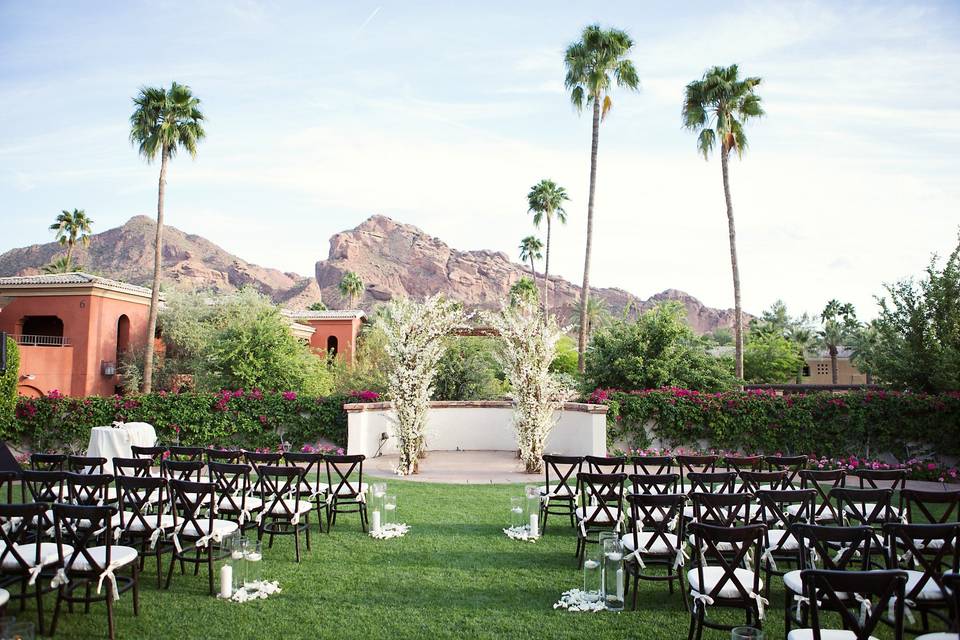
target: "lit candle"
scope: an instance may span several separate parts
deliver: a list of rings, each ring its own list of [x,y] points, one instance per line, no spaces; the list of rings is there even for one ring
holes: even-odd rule
[[[229,599],[232,595],[232,588],[233,574],[232,565],[225,564],[221,567],[220,574],[220,595],[222,598]]]
[[[616,585],[617,599],[622,602],[624,598],[624,573],[622,568],[618,568],[616,574]]]
[[[530,513],[530,532],[532,536],[537,536],[539,531],[539,518],[537,513]]]
[[[378,532],[381,527],[381,512],[378,510],[374,510],[372,513],[372,522],[371,527],[373,532]]]

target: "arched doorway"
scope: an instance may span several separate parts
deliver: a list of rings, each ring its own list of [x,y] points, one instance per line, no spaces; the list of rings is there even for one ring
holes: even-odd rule
[[[338,340],[336,336],[330,335],[327,340],[327,353],[331,356],[336,356],[338,352]]]
[[[116,347],[116,364],[119,365],[125,353],[129,350],[130,340],[130,321],[127,315],[123,314],[118,318],[117,324]]]

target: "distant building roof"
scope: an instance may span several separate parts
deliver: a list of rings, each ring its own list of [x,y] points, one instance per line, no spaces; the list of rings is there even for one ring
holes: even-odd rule
[[[819,349],[808,354],[808,357],[814,359],[829,359],[830,355],[828,349]],[[851,347],[842,347],[842,346],[838,348],[838,353],[837,355],[838,359],[848,359],[852,358],[854,351]]]
[[[80,288],[95,287],[103,289],[147,297],[151,296],[151,289],[124,282],[80,272],[71,273],[43,274],[37,275],[4,277],[0,278],[0,289],[60,288],[65,287],[76,287]]]
[[[362,319],[366,316],[363,310],[326,310],[322,311],[302,310],[295,310],[283,309],[282,314],[289,318],[299,320],[347,319]]]

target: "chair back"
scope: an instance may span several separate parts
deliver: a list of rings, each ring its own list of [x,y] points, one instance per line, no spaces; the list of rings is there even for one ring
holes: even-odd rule
[[[250,515],[247,504],[247,498],[251,491],[250,466],[244,463],[216,462],[212,461],[208,463],[209,477],[216,485],[216,511],[237,514],[245,521]]]
[[[66,496],[65,486],[66,472],[59,470],[23,470],[22,475],[22,481],[27,489],[32,501],[50,503],[62,501]]]
[[[960,522],[960,490],[941,491],[937,490],[932,491],[912,489],[904,489],[901,493],[901,499],[905,506],[907,522],[912,524],[935,523],[940,524]]]
[[[892,489],[861,489],[844,487],[830,490],[829,496],[836,501],[844,521],[867,526],[880,527],[886,523],[900,520],[899,516],[891,507]]]
[[[284,454],[280,452],[264,452],[248,451],[244,450],[243,455],[248,464],[256,471],[259,466],[265,465],[276,466],[280,465]]]
[[[114,472],[116,476],[139,477],[151,477],[151,472],[152,460],[148,458],[124,458],[116,457],[112,459]]]
[[[365,455],[328,455],[324,457],[330,485],[331,495],[340,498],[358,497],[362,491],[363,477],[363,463],[365,459]],[[357,476],[355,481],[350,478],[355,472]]]
[[[5,501],[2,497],[0,500],[9,503],[13,503],[13,485],[20,480],[21,472],[12,470],[8,471],[0,471],[0,496],[6,494]],[[4,493],[4,488],[6,489]]]
[[[629,464],[632,466],[633,474],[656,475],[673,473],[675,462],[672,456],[666,455],[651,456],[641,455],[629,456]]]
[[[30,457],[30,466],[31,470],[40,471],[63,471],[68,457],[64,454],[55,454],[33,453]]]
[[[623,515],[623,485],[627,475],[623,473],[606,474],[586,473],[579,473],[578,482],[581,489],[581,504],[590,506],[584,510],[585,517],[581,520],[584,530],[593,525],[611,526],[620,523]]]
[[[106,474],[65,473],[70,503],[78,505],[88,505],[101,506],[108,501],[108,490],[114,482],[114,476]]]
[[[875,630],[883,618],[892,612],[893,637],[903,638],[904,595],[907,578],[906,572],[889,570],[856,572],[805,569],[801,573],[804,593],[810,603],[810,618],[813,640],[835,637],[836,634],[824,634],[829,629],[821,624],[821,609],[840,613],[843,629],[852,631],[856,640],[870,640]],[[856,598],[849,598],[850,593],[856,594]]]
[[[802,523],[813,524],[814,508],[816,492],[812,489],[782,489],[780,490],[759,490],[756,494],[760,507],[760,514],[759,521],[767,524],[768,528],[788,530],[795,524]],[[795,505],[794,509],[789,509],[787,505]]]
[[[577,475],[581,472],[584,458],[580,456],[566,456],[550,454],[546,454],[541,457],[544,463],[546,496],[555,497],[565,497],[574,498],[577,494]]]
[[[170,505],[168,497],[168,484],[166,479],[161,477],[118,474],[115,479],[119,501],[120,527],[125,531],[130,531],[133,525],[138,524],[139,532],[149,534],[162,527],[162,516],[168,511]],[[149,464],[149,459],[138,460]]]
[[[164,446],[152,446],[154,447],[138,446],[130,446],[133,458],[147,459],[151,460],[152,466],[159,466],[167,453],[168,453],[168,448]]]
[[[111,563],[113,535],[102,535],[108,531],[117,508],[110,506],[53,504],[53,513],[56,540],[61,563],[68,575],[73,572],[88,576],[101,574]],[[104,546],[105,550],[103,555],[91,553],[90,549],[97,546]],[[85,565],[75,566],[82,557]],[[101,537],[105,545],[97,545]],[[68,548],[72,550],[68,554],[63,551]]]
[[[781,470],[775,471],[742,471],[738,472],[740,483],[738,489],[741,492],[756,494],[759,490],[778,490],[786,488],[785,483],[788,472]]]
[[[315,452],[311,453],[303,452],[285,452],[283,456],[283,462],[289,466],[299,466],[302,470],[302,478],[300,484],[301,495],[312,498],[320,494],[326,487],[328,483],[324,477],[325,471],[324,454]]]
[[[759,471],[762,469],[763,457],[759,455],[745,456],[728,455],[723,457],[723,464],[727,471],[743,472],[744,471]]]
[[[764,532],[764,525],[751,525],[733,528],[695,522],[689,525],[689,529],[693,534],[696,548],[700,550],[701,561],[697,563],[696,569],[700,585],[712,584],[712,589],[702,594],[715,600],[748,602],[760,594],[760,570],[752,571],[752,581],[745,585],[735,570],[745,564],[754,567],[760,567],[760,549]],[[705,580],[704,571],[709,566],[719,566],[723,572],[722,576],[715,582]],[[721,597],[720,593],[728,583],[737,590],[737,595],[732,597]]]
[[[708,473],[716,471],[716,468],[719,456],[711,454],[707,455],[687,455],[681,454],[674,457],[680,472],[681,492],[688,492],[687,477],[689,473],[700,473],[704,472]]]
[[[212,532],[215,510],[216,484],[212,482],[199,482],[173,479],[169,479],[168,483],[172,494],[175,536],[190,535],[196,538],[199,532]],[[207,524],[201,524],[202,520],[206,520]],[[181,517],[178,521],[178,512]]]
[[[628,479],[631,484],[633,493],[638,494],[654,495],[675,494],[679,480],[679,474],[673,473],[666,473],[662,474],[632,474],[628,475]]]
[[[205,450],[205,454],[208,462],[217,462],[235,464],[241,463],[244,459],[244,451],[237,449],[219,449],[211,447]]]
[[[178,480],[192,482],[201,482],[203,473],[204,465],[203,461],[199,459],[193,460],[176,460],[172,458],[163,461],[161,467],[162,475],[169,480]]]
[[[798,471],[801,481],[801,489],[814,489],[817,493],[817,503],[815,509],[815,520],[819,522],[831,522],[842,523],[842,518],[836,504],[829,496],[829,492],[836,488],[841,488],[845,486],[846,473],[843,469],[831,470],[813,470],[806,469]]]
[[[296,466],[263,466],[259,468],[261,482],[261,494],[264,506],[264,513],[275,519],[293,520],[298,513],[301,496],[300,487],[303,476],[303,469]]]
[[[660,543],[666,551],[661,555],[677,556],[678,562],[682,564],[682,552],[678,557],[678,551],[684,547],[684,522],[681,516],[686,498],[681,494],[628,494],[626,498],[630,509],[630,521],[634,524],[627,535],[632,536],[633,549],[648,552]],[[648,534],[641,537],[640,532]]]
[[[801,481],[799,475],[800,471],[805,469],[810,459],[804,455],[786,456],[774,455],[764,457],[764,461],[768,466],[769,470],[774,471],[780,470],[787,471],[786,484],[785,489],[797,489],[801,488]]]
[[[176,461],[202,461],[204,452],[203,447],[185,446],[175,446],[166,447],[169,452],[169,460]]]
[[[852,475],[858,480],[860,488],[878,489],[889,488],[895,493],[896,503],[890,502],[899,512],[903,507],[902,491],[906,488],[906,481],[908,474],[908,469],[877,469],[859,468],[852,471]]]
[[[691,472],[687,474],[687,482],[686,493],[690,495],[696,492],[709,493],[735,493],[736,472]]]
[[[71,455],[67,459],[67,470],[74,473],[103,474],[107,460],[103,457]]]
[[[595,474],[612,474],[625,472],[626,458],[622,456],[584,456],[583,461],[586,463],[588,472]]]
[[[751,512],[754,508],[754,498],[752,494],[736,493],[713,493],[695,492],[690,495],[693,506],[694,520],[697,522],[732,528],[751,523]]]
[[[911,567],[923,573],[917,581],[910,581],[906,595],[907,600],[918,601],[928,584],[933,583],[939,590],[943,601],[947,601],[949,592],[944,577],[945,572],[957,573],[960,569],[960,556],[958,556],[958,536],[960,536],[960,525],[954,523],[942,524],[915,524],[889,523],[884,526],[886,536],[888,553],[887,568],[898,568],[902,562],[909,562]],[[926,604],[933,598],[930,590],[926,590],[922,597]]]
[[[867,570],[871,547],[876,541],[873,529],[865,526],[849,527],[798,523],[791,526],[790,530],[799,543],[800,551],[800,567],[805,568],[820,568],[837,571],[848,570],[862,571]]]
[[[3,525],[0,529],[0,565],[5,573],[29,573],[31,568],[40,565],[41,545],[34,545],[34,554],[29,556],[16,545],[42,539],[40,523],[44,521],[47,505],[42,503],[28,503],[24,504],[0,504],[0,521]]]

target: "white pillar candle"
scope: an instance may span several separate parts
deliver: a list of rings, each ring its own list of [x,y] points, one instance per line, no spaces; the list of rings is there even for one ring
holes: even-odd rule
[[[616,574],[616,585],[617,599],[623,602],[625,589],[624,586],[624,573],[622,568],[618,568]]]
[[[227,599],[231,598],[232,594],[233,570],[231,565],[225,564],[221,567],[220,574],[220,596]]]
[[[539,531],[539,517],[537,513],[530,513],[530,532],[532,536],[537,536]]]
[[[373,532],[378,532],[381,527],[381,511],[377,510],[372,511],[371,528]]]

